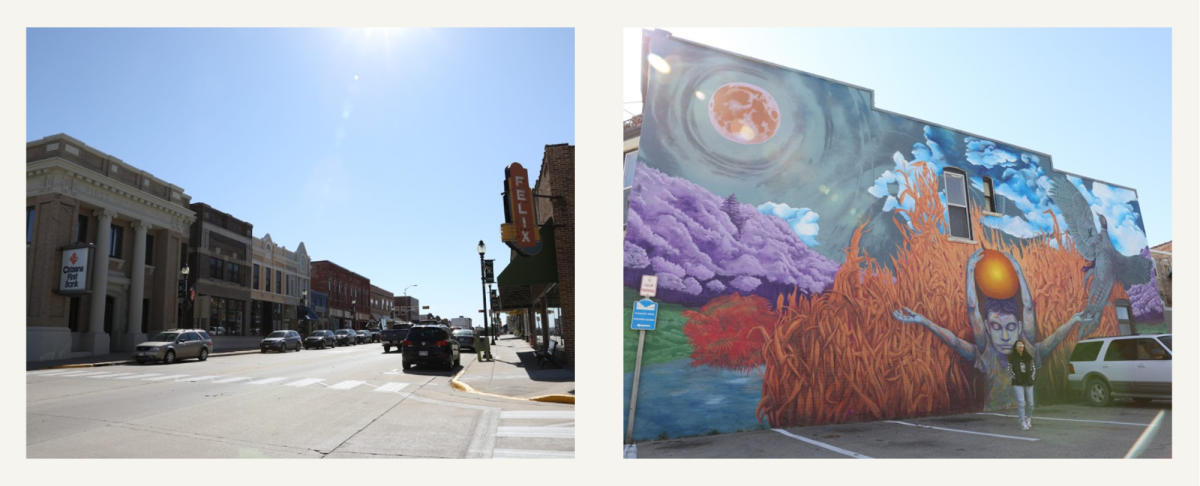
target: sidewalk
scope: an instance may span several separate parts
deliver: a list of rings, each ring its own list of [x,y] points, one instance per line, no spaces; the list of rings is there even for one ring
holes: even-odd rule
[[[132,363],[132,351],[127,352],[116,352],[103,355],[95,355],[64,359],[31,362],[27,361],[27,371],[60,367],[102,366]],[[261,337],[223,336],[214,336],[214,346],[215,352],[211,353],[209,357],[217,357],[225,355],[241,354],[249,352],[257,352]]]
[[[494,361],[483,361],[473,360],[465,365],[455,380],[478,392],[514,398],[532,399],[537,397],[541,401],[549,401],[573,403],[575,391],[574,370],[569,368],[558,368],[553,365],[547,365],[545,369],[538,366],[534,350],[527,342],[512,335],[502,335],[497,338],[497,343],[490,348]]]

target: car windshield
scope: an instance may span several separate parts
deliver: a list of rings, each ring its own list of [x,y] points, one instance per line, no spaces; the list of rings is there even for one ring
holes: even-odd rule
[[[161,332],[150,338],[150,341],[161,342],[175,341],[179,337],[181,333],[177,332]]]
[[[325,338],[325,332],[323,331],[313,331],[315,332],[311,333],[309,337]]]
[[[270,338],[281,338],[286,337],[288,333],[285,331],[275,331],[273,332],[266,337]]]
[[[469,330],[457,330],[455,331],[454,331],[453,335],[457,337],[464,336],[468,337],[473,336],[473,331]]]

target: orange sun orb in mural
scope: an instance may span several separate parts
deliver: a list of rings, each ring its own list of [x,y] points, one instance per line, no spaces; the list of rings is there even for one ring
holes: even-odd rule
[[[995,250],[984,250],[982,258],[977,262],[975,270],[975,282],[979,290],[986,296],[991,299],[1001,300],[1010,298],[1016,295],[1019,285],[1019,279],[1013,266],[1005,255]]]
[[[747,83],[736,82],[723,85],[714,92],[709,101],[708,112],[710,120],[717,132],[727,139],[742,144],[760,144],[771,138],[779,127],[780,115],[779,108],[775,100],[766,90]]]

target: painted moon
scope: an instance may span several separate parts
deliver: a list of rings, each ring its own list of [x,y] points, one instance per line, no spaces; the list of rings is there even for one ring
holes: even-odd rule
[[[1008,259],[1000,252],[993,250],[984,250],[982,258],[976,263],[975,272],[975,282],[978,289],[986,296],[991,299],[1002,300],[1010,298],[1016,295],[1019,286],[1017,273]]]
[[[742,144],[760,144],[771,138],[778,128],[780,119],[779,107],[773,97],[763,89],[747,83],[736,82],[723,85],[714,92],[709,101],[708,112],[710,120],[717,132],[730,141]]]

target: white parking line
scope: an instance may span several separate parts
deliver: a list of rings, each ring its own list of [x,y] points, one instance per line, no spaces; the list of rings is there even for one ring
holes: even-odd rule
[[[1045,420],[1058,421],[1063,421],[1089,423],[1095,423],[1144,427],[1150,425],[1146,423],[1137,423],[1099,420],[1073,419],[1046,417],[1038,416],[1034,420],[1041,421]],[[1017,415],[984,412],[980,412],[976,415],[988,415],[1013,418],[1018,418]]]
[[[176,381],[197,382],[207,380],[209,380],[220,377],[220,375],[207,375],[203,376],[181,379]]]
[[[221,384],[247,380],[251,379],[251,377],[231,377],[218,380],[214,381],[213,383],[217,383]]]
[[[537,450],[509,449],[493,449],[493,458],[574,458],[574,451],[559,451]]]
[[[296,387],[304,387],[323,381],[323,378],[307,378],[284,384],[285,386]]]
[[[177,379],[189,376],[185,374],[180,374],[176,375],[168,375],[157,377],[144,379],[144,381],[162,381],[170,379]]]
[[[825,443],[794,434],[782,429],[774,428],[773,430],[781,434],[794,439],[819,447],[829,450],[833,452],[851,457],[863,459],[869,459],[872,457],[844,449]]]
[[[920,428],[924,428],[936,430],[961,433],[968,434],[1010,439],[1028,441],[1037,441],[1040,439],[1029,437],[1014,436],[973,431],[918,424],[916,424],[900,421],[889,420],[884,422],[897,424]]]
[[[119,378],[116,379],[125,380],[129,380],[162,375],[159,373],[146,373],[144,374],[137,374],[130,376]]]
[[[329,387],[330,389],[343,390],[348,390],[365,383],[364,381],[350,380],[341,382]]]
[[[401,390],[406,387],[409,383],[390,382],[376,388],[374,391],[379,392],[397,392]]]
[[[271,377],[273,378],[268,378],[247,382],[247,384],[256,385],[268,384],[277,382],[282,381],[287,379],[287,377]]]
[[[497,428],[496,437],[505,437],[510,438],[514,437],[525,438],[574,438],[574,428],[552,427],[525,427],[501,426]]]
[[[575,419],[574,411],[546,410],[527,410],[525,411],[502,411],[500,415],[500,419]]]

